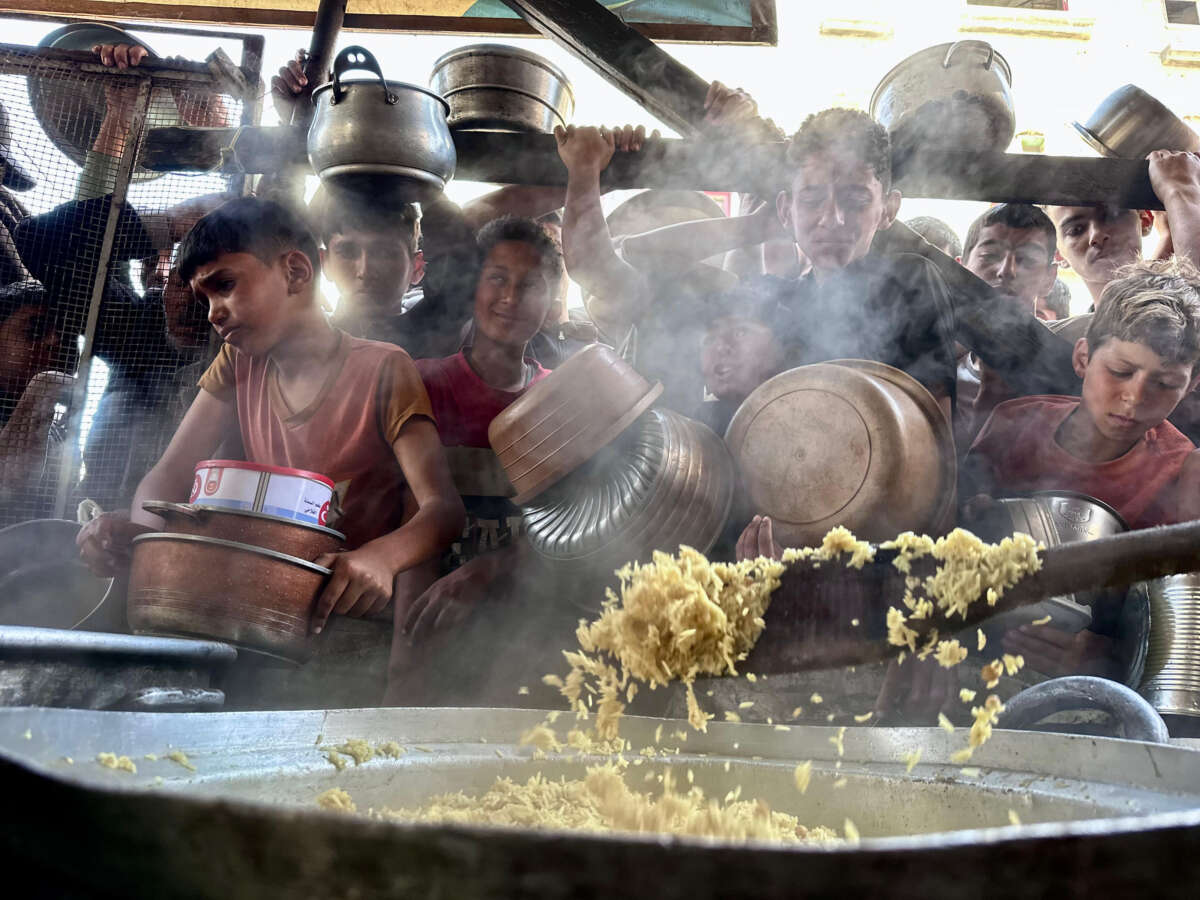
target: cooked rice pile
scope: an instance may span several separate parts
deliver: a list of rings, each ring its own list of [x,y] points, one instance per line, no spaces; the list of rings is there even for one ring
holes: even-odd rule
[[[828,828],[804,828],[795,817],[771,810],[763,801],[735,800],[721,802],[707,798],[697,786],[680,793],[675,787],[670,769],[664,772],[662,794],[657,796],[630,789],[617,763],[589,767],[583,780],[550,780],[538,773],[523,784],[501,777],[480,797],[459,793],[439,795],[418,809],[371,811],[376,817],[413,822],[566,829],[596,833],[619,832],[675,834],[739,842],[753,840],[793,843],[809,840],[836,840],[837,834]],[[323,794],[325,808],[354,809],[345,792],[335,801]]]

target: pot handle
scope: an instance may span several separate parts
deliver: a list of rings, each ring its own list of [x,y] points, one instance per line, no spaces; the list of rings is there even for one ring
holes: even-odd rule
[[[951,60],[956,50],[964,43],[984,43],[977,41],[964,42],[960,41],[952,44],[948,50],[942,64],[943,69],[949,68]],[[993,47],[989,44],[985,44],[988,52],[987,58],[984,64],[984,69],[989,70],[992,64],[995,52]]]
[[[1091,709],[1101,710],[1112,716],[1123,730],[1125,739],[1167,744],[1169,737],[1168,729],[1160,715],[1146,700],[1126,686],[1107,679],[1088,676],[1069,676],[1049,680],[1025,689],[1008,700],[1000,717],[1000,727],[1019,730],[1028,728],[1057,712]]]
[[[363,69],[374,73],[378,78],[382,87],[385,102],[390,105],[394,105],[398,99],[389,89],[376,58],[366,48],[353,44],[340,51],[334,61],[333,68],[331,104],[336,104],[344,98],[345,90],[341,83],[341,78],[344,73],[353,69]]]
[[[181,515],[193,519],[198,519],[202,516],[199,511],[187,504],[163,501],[144,501],[142,505],[144,510],[159,515],[169,516],[173,514]]]

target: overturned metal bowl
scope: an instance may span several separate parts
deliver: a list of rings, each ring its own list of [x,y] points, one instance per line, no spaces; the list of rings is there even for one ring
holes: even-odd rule
[[[772,517],[776,537],[784,546],[816,546],[830,528],[841,524],[867,540],[886,540],[905,530],[938,534],[953,523],[956,473],[954,444],[950,426],[936,401],[920,383],[898,369],[870,361],[842,360],[794,368],[770,379],[749,395],[732,419],[725,436],[753,511]]]
[[[565,73],[544,57],[526,50],[498,44],[473,44],[446,53],[435,62],[430,79],[430,87],[449,103],[448,125],[454,130],[492,130],[526,132],[551,132],[558,126],[567,126],[573,115],[575,102],[572,86]]]
[[[316,641],[309,626],[317,598],[330,570],[299,558],[242,543],[192,535],[148,533],[134,538],[127,608],[130,627],[136,633],[210,638],[293,662],[303,662],[314,652]]]

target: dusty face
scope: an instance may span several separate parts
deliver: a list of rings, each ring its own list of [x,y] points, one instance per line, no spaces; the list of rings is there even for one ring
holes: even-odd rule
[[[223,340],[250,356],[265,356],[291,333],[301,306],[310,299],[296,289],[295,276],[289,274],[289,253],[268,265],[250,253],[222,254],[212,262],[199,267],[191,280],[191,287],[197,299],[207,303],[209,321]]]
[[[701,362],[706,387],[721,400],[741,401],[763,382],[779,372],[782,361],[782,349],[774,334],[767,326],[751,318],[729,316],[713,320],[702,341]]]
[[[894,191],[886,193],[871,167],[852,158],[841,158],[829,153],[816,153],[805,159],[793,177],[790,191],[782,193],[776,201],[782,223],[791,230],[794,240],[818,274],[835,271],[865,256],[877,231],[890,225],[899,209],[899,194]]]
[[[1102,285],[1113,279],[1116,270],[1141,258],[1142,250],[1141,242],[1146,224],[1140,211],[1107,205],[1095,207],[1050,207],[1046,210],[1056,226],[1058,251],[1085,282]]]
[[[41,305],[26,305],[18,308],[0,324],[0,390],[9,395],[18,395],[36,374],[53,368],[61,345],[62,337],[47,321],[47,312]]]
[[[966,268],[992,286],[1025,302],[1032,307],[1037,299],[1048,292],[1054,281],[1056,269],[1053,262],[1055,248],[1050,243],[1048,235],[1039,228],[1015,228],[1001,223],[981,228],[978,240],[963,263]]]
[[[342,302],[354,312],[368,316],[399,313],[402,298],[412,284],[419,280],[423,269],[423,256],[419,252],[414,255],[409,248],[410,236],[399,230],[372,231],[360,229],[352,229],[331,235],[324,259],[324,272],[337,288]]]
[[[474,316],[477,329],[496,343],[511,346],[524,346],[542,327],[555,299],[554,286],[542,267],[540,254],[533,246],[523,241],[501,241],[492,248],[483,262],[475,293]]]
[[[1166,361],[1145,344],[1109,339],[1093,352],[1089,353],[1086,340],[1080,340],[1075,349],[1075,366],[1083,381],[1081,409],[1085,411],[1099,434],[1114,444],[1133,444],[1145,431],[1165,420],[1194,385],[1191,365]]]

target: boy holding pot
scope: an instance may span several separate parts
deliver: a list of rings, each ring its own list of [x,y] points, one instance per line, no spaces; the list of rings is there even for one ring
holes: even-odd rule
[[[131,537],[160,523],[141,508],[143,500],[187,500],[196,462],[212,455],[225,438],[239,435],[249,461],[322,472],[342,488],[348,550],[315,560],[333,571],[314,612],[313,631],[320,632],[331,612],[361,617],[382,610],[391,599],[395,576],[436,555],[458,534],[464,514],[441,449],[425,389],[409,356],[396,346],[353,338],[330,325],[320,307],[317,283],[320,263],[315,241],[299,217],[279,204],[254,198],[233,200],[201,219],[180,245],[179,276],[209,308],[209,319],[226,343],[200,382],[201,389],[159,462],[140,482],[128,519],[114,513],[92,521],[78,536],[82,555],[97,574],[112,574],[128,562]]]

